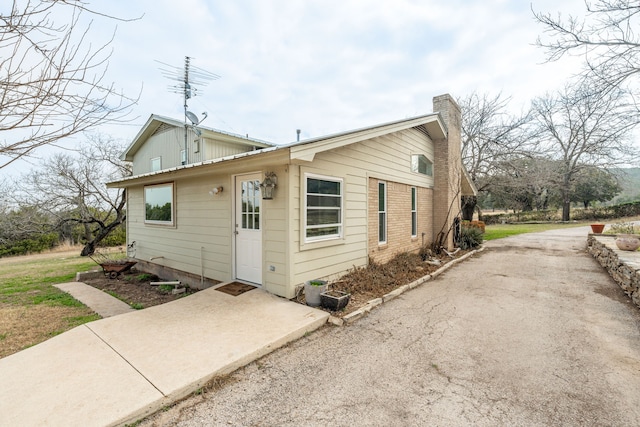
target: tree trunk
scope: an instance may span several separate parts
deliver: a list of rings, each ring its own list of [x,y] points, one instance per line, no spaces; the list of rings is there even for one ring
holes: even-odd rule
[[[569,165],[565,165],[565,171],[563,174],[563,181],[561,190],[563,203],[562,210],[562,221],[570,221],[570,216],[571,194],[571,176],[570,172],[566,172],[566,170],[569,170]]]
[[[92,237],[93,234],[89,223],[85,223],[83,224],[84,234],[84,238],[87,242],[91,241]]]
[[[81,252],[80,256],[89,256],[94,254],[96,249],[97,245],[109,235],[114,229],[124,222],[126,216],[122,215],[124,216],[119,216],[111,223],[105,226],[100,227],[96,235],[91,240],[86,243]]]
[[[111,223],[105,224],[101,221],[96,221],[99,227],[97,232],[91,240],[86,243],[81,252],[80,256],[89,256],[94,253],[98,244],[103,240],[118,226],[125,222],[126,218],[126,214],[124,208],[126,204],[126,189],[122,191],[119,197],[118,205],[115,207],[116,217]]]
[[[562,217],[562,221],[570,221],[570,206],[571,202],[566,200],[563,202]]]
[[[91,241],[86,243],[81,251],[80,256],[89,256],[95,254],[96,244],[95,240]]]
[[[474,213],[477,203],[477,196],[461,196],[462,208],[461,206],[462,214],[462,220],[472,221]]]

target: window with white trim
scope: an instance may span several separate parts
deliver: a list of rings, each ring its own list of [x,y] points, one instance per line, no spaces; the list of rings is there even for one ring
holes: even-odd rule
[[[174,225],[174,213],[173,190],[174,190],[173,183],[167,184],[144,186],[145,219],[145,223],[164,225]]]
[[[161,157],[156,157],[151,159],[150,160],[150,168],[151,172],[161,171]]]
[[[312,241],[323,240],[342,237],[343,227],[343,180],[338,178],[310,175],[305,175],[305,217],[304,224],[306,241]]]
[[[387,205],[386,186],[386,182],[382,181],[378,181],[378,223],[379,229],[378,238],[379,244],[386,243],[387,237]]]
[[[412,172],[423,174],[429,176],[433,176],[433,164],[425,155],[419,154],[421,155],[412,155],[411,162],[411,168]]]
[[[411,236],[416,238],[417,234],[417,187],[411,187]]]

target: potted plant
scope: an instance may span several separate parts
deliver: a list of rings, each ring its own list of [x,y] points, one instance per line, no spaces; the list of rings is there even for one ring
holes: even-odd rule
[[[605,224],[599,223],[592,223],[591,226],[592,232],[596,234],[600,234],[602,233],[605,226]]]
[[[351,294],[346,292],[335,290],[328,290],[320,294],[321,302],[322,307],[326,308],[332,311],[338,311],[344,309],[348,303],[350,299]]]
[[[321,303],[320,294],[327,290],[327,282],[323,280],[314,279],[304,282],[304,291],[306,304],[312,307],[320,306]]]

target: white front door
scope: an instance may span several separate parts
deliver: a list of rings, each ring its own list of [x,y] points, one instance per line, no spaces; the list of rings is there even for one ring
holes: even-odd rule
[[[236,262],[236,278],[257,284],[262,284],[262,231],[261,198],[259,185],[261,174],[240,175],[235,178],[236,208],[235,235],[236,239],[235,246],[236,252],[235,256]]]

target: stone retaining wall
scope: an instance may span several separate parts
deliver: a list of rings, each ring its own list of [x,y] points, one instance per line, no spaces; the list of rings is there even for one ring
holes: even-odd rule
[[[640,252],[621,251],[615,244],[615,236],[611,235],[598,235],[590,234],[587,241],[589,253],[607,270],[616,283],[618,283],[624,291],[632,300],[636,305],[640,307]]]

